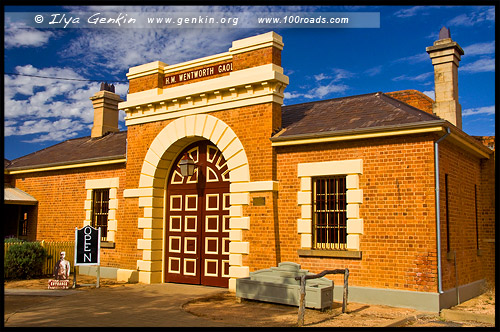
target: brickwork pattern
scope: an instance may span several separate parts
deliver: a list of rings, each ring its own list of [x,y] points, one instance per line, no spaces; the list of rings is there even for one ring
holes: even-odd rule
[[[401,90],[403,91],[398,91],[386,93],[385,94],[391,97],[399,100],[414,107],[424,111],[430,114],[433,114],[433,106],[434,101],[429,97],[419,91],[415,90]]]
[[[483,274],[491,285],[495,286],[496,274],[495,276],[496,266],[496,251],[495,247],[496,223],[496,202],[495,198],[496,194],[495,177],[495,154],[488,160],[481,160],[481,172],[480,183],[478,187],[478,203],[479,235],[479,246],[481,253],[481,265],[483,269]]]
[[[458,279],[459,285],[463,285],[482,279],[486,276],[493,282],[494,269],[491,265],[494,261],[494,254],[490,253],[491,247],[486,240],[494,238],[494,205],[491,199],[491,189],[490,180],[486,174],[482,175],[481,169],[482,163],[477,159],[461,151],[456,147],[447,142],[442,142],[439,147],[440,157],[440,194],[442,246],[443,290],[454,288],[456,283],[455,268],[453,256],[453,252],[456,251]],[[449,246],[447,240],[445,181],[445,174],[448,174]],[[478,244],[476,234],[476,205],[474,193],[475,184],[477,188],[477,200],[479,239],[479,249],[484,248],[484,253],[479,257],[477,250]],[[452,255],[447,259],[447,251]]]
[[[163,81],[164,75],[156,74],[152,74],[147,76],[137,78],[129,80],[129,93],[134,93],[143,91],[156,88],[163,88]]]
[[[84,206],[87,194],[85,187],[85,181],[91,179],[98,179],[116,177],[120,177],[121,181],[117,193],[117,197],[120,202],[117,213],[118,227],[116,238],[116,245],[115,249],[101,248],[101,262],[102,266],[118,267],[131,266],[132,259],[134,267],[136,258],[134,245],[137,241],[132,239],[135,235],[130,235],[130,229],[137,230],[136,220],[133,227],[125,222],[124,217],[125,213],[122,205],[125,174],[124,166],[109,165],[84,168],[30,173],[11,175],[16,187],[35,197],[39,201],[35,214],[37,219],[30,223],[30,233],[36,236],[36,240],[55,241],[74,241],[74,235],[75,227],[82,228],[85,217],[85,211]],[[129,246],[130,242],[134,246]]]
[[[240,70],[255,67],[266,64],[273,63],[281,67],[281,50],[272,47],[264,48],[252,51],[236,54],[233,57],[234,64],[233,65],[233,70]]]
[[[435,232],[434,171],[432,136],[412,136],[414,137],[378,139],[369,141],[360,141],[277,148],[277,155],[279,190],[278,209],[281,260],[298,262],[303,268],[315,273],[327,269],[350,268],[350,285],[431,292],[437,292],[437,270]],[[300,189],[300,182],[297,176],[297,164],[302,162],[338,160],[349,160],[352,159],[363,159],[363,174],[359,175],[359,186],[363,191],[364,202],[360,206],[360,218],[364,218],[364,233],[360,238],[360,249],[362,253],[362,259],[299,257],[297,251],[300,247],[300,237],[297,231],[296,221],[301,213],[297,204],[297,193]],[[341,276],[334,276],[333,280],[337,283],[343,283]],[[253,250],[269,250],[270,245],[259,249],[252,246]],[[256,226],[253,220],[252,229]]]

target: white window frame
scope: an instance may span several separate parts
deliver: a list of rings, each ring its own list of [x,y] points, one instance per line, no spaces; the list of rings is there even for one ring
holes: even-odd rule
[[[107,242],[115,242],[117,227],[117,216],[118,202],[117,193],[119,185],[119,177],[113,178],[95,179],[85,180],[85,188],[87,192],[84,209],[85,209],[85,219],[82,226],[91,226],[93,190],[98,189],[109,189],[109,201],[108,224],[107,234],[106,238]]]
[[[362,159],[357,159],[353,160],[331,161],[298,164],[298,175],[301,184],[300,190],[297,195],[298,204],[301,210],[301,217],[297,221],[297,229],[301,239],[301,249],[312,249],[312,185],[313,177],[319,177],[341,175],[346,175],[347,201],[347,250],[360,251],[360,238],[363,233],[363,219],[360,218],[359,211],[359,207],[363,202],[363,190],[359,188],[359,177],[362,173],[363,163]]]

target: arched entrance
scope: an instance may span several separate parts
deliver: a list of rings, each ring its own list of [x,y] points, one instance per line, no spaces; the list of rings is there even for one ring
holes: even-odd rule
[[[165,282],[174,282],[224,287],[228,287],[229,277],[229,232],[230,190],[229,170],[226,162],[220,150],[208,140],[202,140],[191,144],[181,151],[175,160],[167,178],[165,213],[166,226],[165,235]],[[197,167],[193,176],[185,177],[181,175],[178,163],[186,153],[196,163]]]

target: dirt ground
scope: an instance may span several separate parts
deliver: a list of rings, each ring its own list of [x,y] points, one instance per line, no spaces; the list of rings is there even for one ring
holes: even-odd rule
[[[318,310],[306,309],[304,326],[309,327],[381,327],[386,326],[400,319],[416,317],[402,323],[398,326],[411,327],[421,327],[425,326],[440,327],[491,327],[495,325],[471,321],[455,322],[442,320],[437,314],[419,312],[417,310],[379,305],[371,305],[356,303],[348,303],[347,312],[342,314],[341,303],[335,302],[333,308],[322,312]],[[250,300],[244,300],[240,301],[236,298],[234,293],[227,292],[214,296],[195,300],[184,305],[185,310],[195,315],[216,320],[249,326],[264,327],[292,327],[297,325],[298,307]],[[460,310],[494,315],[494,290],[489,294],[484,294],[460,305]]]
[[[443,320],[436,314],[420,312],[416,310],[378,305],[371,305],[349,302],[346,313],[342,313],[341,303],[335,302],[333,308],[323,311],[306,309],[304,326],[309,327],[382,327],[392,323],[399,319],[409,318],[407,322],[402,322],[399,326],[410,327],[493,327],[495,325],[471,321],[460,322]],[[191,314],[214,320],[221,321],[236,326],[269,327],[292,327],[297,325],[298,307],[248,300],[240,300],[231,292],[224,292],[210,297],[198,299],[184,304],[183,309]],[[494,289],[452,308],[452,309],[482,314],[495,315],[495,293]],[[5,288],[47,289],[49,277],[29,280],[7,281],[3,283]],[[119,282],[113,279],[100,278],[100,287],[104,288],[121,286],[127,282]],[[77,285],[86,284],[96,284],[96,278],[91,276],[77,275]],[[80,287],[76,290],[90,291],[96,287]]]
[[[54,277],[48,277],[26,280],[8,280],[4,281],[4,288],[13,288],[36,289],[48,289],[48,281]],[[82,275],[77,275],[77,286],[82,285],[87,285],[96,284],[96,277],[92,276]],[[127,283],[125,282],[120,282],[114,279],[100,278],[99,285],[101,287],[116,287],[122,285]],[[86,287],[81,286],[76,289],[83,290],[89,290],[95,288],[94,286]],[[71,286],[73,281],[73,275],[70,276]]]

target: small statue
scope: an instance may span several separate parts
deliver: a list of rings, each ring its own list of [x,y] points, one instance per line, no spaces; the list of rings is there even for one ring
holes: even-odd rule
[[[67,280],[69,279],[70,269],[70,265],[69,261],[65,260],[65,251],[61,251],[60,255],[60,259],[56,262],[56,264],[54,268],[54,272],[53,274],[56,280]]]

